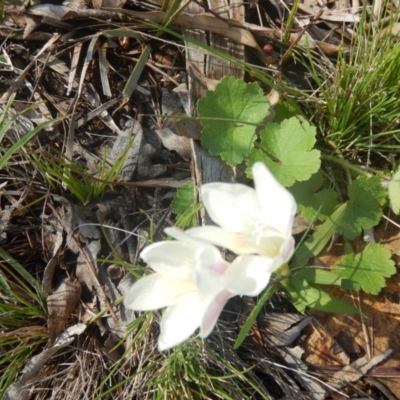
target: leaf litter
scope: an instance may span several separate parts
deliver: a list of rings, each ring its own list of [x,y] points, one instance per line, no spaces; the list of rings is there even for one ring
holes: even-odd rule
[[[48,375],[41,388],[60,385],[52,398],[65,398],[68,389],[79,391],[87,382],[79,371],[81,367],[95,376],[94,382],[100,383],[105,377],[98,354],[106,353],[108,366],[123,359],[123,353],[113,352],[115,346],[126,334],[126,322],[134,319],[122,305],[112,305],[124,292],[131,275],[120,278],[118,268],[97,260],[115,252],[119,259],[135,264],[145,239],[128,233],[155,226],[155,235],[160,237],[163,224],[170,222],[169,202],[172,187],[177,187],[189,177],[186,160],[190,158],[191,146],[181,137],[190,136],[190,132],[177,136],[177,129],[156,129],[158,112],[162,108],[152,91],[157,78],[168,89],[174,81],[180,82],[183,69],[174,63],[157,65],[163,73],[154,73],[150,66],[155,63],[146,58],[146,75],[142,70],[136,82],[132,69],[133,53],[142,54],[147,35],[129,34],[117,38],[106,32],[116,22],[121,29],[141,32],[149,29],[148,22],[161,22],[166,14],[161,12],[123,9],[125,1],[97,2],[90,8],[75,1],[67,5],[42,4],[31,7],[8,5],[4,23],[9,33],[15,31],[15,40],[8,39],[3,49],[8,58],[7,68],[16,79],[13,84],[0,83],[3,94],[1,99],[4,103],[18,87],[19,99],[43,103],[26,118],[19,116],[15,126],[30,126],[57,114],[66,115],[73,113],[69,127],[59,123],[40,136],[34,146],[40,149],[56,147],[60,162],[63,153],[87,170],[94,179],[107,180],[99,177],[99,167],[105,154],[106,171],[122,156],[126,155],[117,179],[122,192],[112,187],[108,198],[90,199],[83,205],[62,197],[49,196],[49,206],[44,206],[48,217],[38,207],[30,211],[34,214],[23,225],[14,210],[18,210],[18,199],[10,212],[4,211],[5,216],[11,215],[3,230],[8,249],[17,255],[26,254],[37,247],[24,266],[40,277],[46,263],[45,278],[47,293],[49,340],[55,344],[31,359],[7,395],[16,398],[24,393],[27,382],[39,390],[43,373]],[[220,323],[226,337],[216,336],[211,339],[211,347],[201,348],[206,355],[205,363],[222,371],[229,371],[213,352],[213,346],[224,350],[224,356],[238,368],[244,369],[250,366],[243,359],[250,358],[260,365],[260,359],[273,360],[271,369],[258,366],[257,373],[250,372],[255,382],[269,392],[257,374],[269,373],[280,383],[279,394],[283,391],[289,398],[300,398],[303,388],[323,397],[326,389],[311,378],[304,380],[310,369],[320,364],[308,357],[314,343],[305,341],[304,328],[310,323],[309,318],[285,329],[279,325],[275,330],[284,330],[287,336],[273,336],[287,347],[292,361],[282,354],[270,355],[274,348],[261,342],[242,350],[246,358],[230,350],[237,326],[230,320]],[[256,31],[275,43],[281,36],[281,27],[267,28],[259,25],[219,19],[213,14],[192,16],[182,12],[175,22],[184,28],[204,29],[224,36],[253,48],[261,55],[265,56],[254,36]],[[352,12],[299,4],[299,9],[305,15],[297,20],[298,26],[306,26],[316,14],[331,30],[322,30],[331,40],[320,41],[317,26],[311,26],[307,37],[311,47],[331,56],[339,51],[339,35],[330,23],[357,23],[359,10],[354,6]],[[152,374],[140,369],[150,359],[162,361],[153,354],[154,340],[150,335],[149,342],[133,360],[128,357],[120,367],[126,375],[137,368],[140,372],[120,397],[146,392],[144,384]],[[22,192],[24,180],[15,179],[14,167],[9,167],[4,177],[7,187],[2,196],[8,200]],[[37,193],[43,194],[46,183],[34,168],[23,172],[36,184],[30,186],[28,196],[31,201]],[[65,387],[50,367],[54,360],[71,363],[63,372],[68,383]],[[287,374],[273,365],[283,358],[289,367],[295,365],[305,374]],[[114,317],[108,315],[89,328],[79,321],[88,321],[108,306]],[[377,302],[367,295],[364,300],[371,307],[395,310],[394,301]],[[56,353],[73,343],[84,351],[77,354],[78,364],[68,352],[56,357]],[[47,255],[43,256],[34,233],[43,230]],[[30,241],[16,252],[21,228]],[[26,39],[33,52],[15,45],[19,39]],[[88,398],[96,391],[96,384],[90,384],[83,392]],[[376,348],[382,354],[395,347],[391,342]],[[381,296],[394,296],[396,292],[390,283]],[[173,45],[169,50],[178,63],[182,61]],[[49,34],[49,27],[59,29],[64,36]],[[344,326],[352,328],[357,320],[349,318]],[[370,372],[364,370],[351,380],[358,380]],[[293,44],[299,39],[292,32],[289,38]],[[357,351],[361,354],[367,343],[360,343]],[[41,268],[32,267],[35,259],[40,261]],[[72,386],[77,375],[81,386]],[[380,323],[373,329],[378,338]],[[368,364],[368,360],[359,356],[360,363]],[[118,10],[104,10],[99,7],[111,7]],[[134,81],[130,87],[125,86],[127,80]],[[133,180],[136,186],[123,185]],[[87,22],[87,32],[80,26]],[[31,45],[38,40],[45,45]],[[389,385],[393,393],[399,389]],[[351,33],[351,24],[344,35]],[[2,210],[11,210],[8,203]],[[109,243],[104,243],[104,231]],[[188,108],[183,104],[176,109]],[[13,143],[17,136],[8,139]],[[59,213],[60,219],[52,219]],[[356,369],[352,362],[350,370]]]

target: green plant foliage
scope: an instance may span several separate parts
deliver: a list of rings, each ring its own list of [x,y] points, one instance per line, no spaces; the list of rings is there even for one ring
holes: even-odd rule
[[[260,124],[269,114],[270,103],[258,85],[253,83],[248,84],[232,77],[224,77],[216,87],[214,91],[208,91],[203,98],[199,100],[197,108],[203,128],[201,140],[202,145],[214,155],[218,155],[230,165],[234,166],[241,162],[245,156],[247,156],[256,138],[256,126]]]
[[[280,284],[287,290],[291,297],[293,304],[299,312],[304,312],[307,307],[327,312],[351,314],[360,312],[354,306],[340,299],[336,298],[328,293],[317,287],[312,286],[306,279],[298,279],[295,277],[290,277]]]
[[[194,191],[194,187],[193,182],[190,181],[178,188],[177,192],[174,199],[171,204],[171,207],[177,215],[176,222],[176,226],[183,228],[188,228],[196,226],[196,212],[198,211],[199,207],[196,202]]]
[[[327,270],[321,269],[318,267],[307,267],[296,271],[293,275],[295,277],[299,280],[305,280],[310,283],[320,285],[331,285],[340,286],[342,281],[342,277],[337,274]]]
[[[316,220],[325,221],[333,212],[338,203],[338,193],[331,189],[322,189],[323,182],[323,176],[321,171],[319,171],[308,180],[303,182],[297,182],[291,187],[290,191],[294,196],[298,205],[298,209],[304,219],[308,222],[313,222]]]
[[[318,95],[312,94],[304,104],[314,117],[315,123],[334,145],[345,152],[364,151],[393,153],[394,148],[399,149],[397,136],[399,131],[398,120],[400,113],[400,100],[398,94],[400,87],[400,81],[396,72],[400,67],[400,48],[395,36],[382,32],[383,27],[388,33],[397,25],[397,13],[387,13],[393,17],[387,23],[374,26],[368,23],[369,19],[369,13],[365,8],[360,15],[360,26],[365,26],[366,30],[358,30],[349,52],[347,46],[341,46],[336,62],[332,63],[323,62],[323,68],[318,68],[320,61],[311,52],[307,55],[310,61],[306,64],[312,78],[318,87]]]
[[[64,118],[60,117],[49,121],[44,122],[35,127],[32,131],[22,136],[22,138],[8,148],[0,148],[0,169],[3,169],[12,156],[32,139],[43,129],[54,124]],[[0,116],[0,142],[1,142],[9,129],[15,124],[19,117],[27,111],[35,106],[35,105],[27,108],[21,112],[12,117],[13,118],[8,118],[8,111],[11,107],[15,97],[15,95],[9,99],[4,111]]]
[[[303,267],[310,259],[318,255],[325,247],[337,229],[345,214],[346,208],[346,204],[341,204],[329,218],[321,225],[318,228],[309,238],[302,243],[296,251],[292,262],[291,263],[291,268]]]
[[[377,295],[385,285],[385,279],[396,273],[395,265],[391,257],[391,252],[387,249],[383,248],[380,244],[368,244],[363,251],[357,254],[348,254],[338,263],[333,267],[335,273],[343,277],[342,287],[358,290],[361,289],[367,293]]]
[[[240,347],[248,335],[254,322],[255,322],[258,315],[261,311],[266,303],[271,297],[274,293],[278,291],[279,287],[278,285],[274,285],[267,288],[259,299],[256,306],[254,307],[246,321],[240,331],[235,342],[234,347],[235,350]]]
[[[301,122],[306,121],[304,114],[297,103],[293,99],[288,98],[279,101],[274,107],[274,122],[279,123],[286,119],[293,117],[297,117]]]
[[[249,168],[257,161],[263,161],[273,173],[278,181],[279,181],[285,186],[289,186],[293,185],[295,181],[303,181],[308,179],[320,169],[320,151],[313,149],[316,139],[316,129],[304,120],[303,124],[297,117],[293,117],[283,121],[281,124],[273,123],[268,124],[261,133],[261,144],[258,148],[254,148],[249,155]]]
[[[386,201],[387,194],[386,190],[382,187],[381,181],[379,177],[365,177],[361,176],[350,184],[348,191],[349,199],[346,203],[346,208],[345,213],[338,226],[338,232],[342,234],[349,239],[353,239],[360,235],[363,229],[368,229],[378,224],[382,216],[383,212],[382,208]]]
[[[393,176],[389,184],[388,191],[389,198],[391,207],[393,212],[397,214],[400,214],[400,167],[395,174]]]
[[[45,296],[41,289],[40,283],[16,260],[0,247],[0,294],[0,327],[1,331],[0,338],[0,399],[4,396],[7,389],[18,375],[22,367],[48,340],[47,330],[45,326],[46,315]]]
[[[60,153],[57,158],[52,154],[46,152],[38,153],[32,153],[30,156],[32,162],[51,186],[56,187],[61,183],[83,204],[87,204],[90,200],[100,197],[110,184],[116,181],[123,168],[127,152],[131,143],[129,140],[125,150],[111,166],[107,161],[107,155],[105,150],[99,164],[98,175],[99,180],[95,179],[86,172],[85,168],[81,167],[73,161],[67,159]],[[56,149],[51,151],[57,154]]]

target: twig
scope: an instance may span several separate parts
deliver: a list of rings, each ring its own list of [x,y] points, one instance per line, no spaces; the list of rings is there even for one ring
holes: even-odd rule
[[[55,34],[43,47],[38,53],[25,68],[21,73],[14,83],[12,83],[5,93],[4,93],[0,99],[0,104],[7,102],[12,93],[22,84],[30,70],[36,63],[40,56],[60,38],[61,34]]]

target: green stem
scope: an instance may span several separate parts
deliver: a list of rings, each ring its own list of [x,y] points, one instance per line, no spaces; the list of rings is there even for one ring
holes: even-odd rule
[[[351,170],[357,174],[369,177],[373,174],[377,174],[378,172],[377,170],[367,167],[369,168],[363,168],[352,164],[348,162],[341,158],[326,154],[321,154],[321,158],[324,160],[333,162],[338,164],[344,168],[347,171]]]
[[[294,20],[296,15],[299,3],[299,0],[295,0],[293,3],[292,9],[291,10],[286,24],[285,31],[283,37],[283,42],[287,42],[289,40],[290,36],[290,31],[293,27]]]

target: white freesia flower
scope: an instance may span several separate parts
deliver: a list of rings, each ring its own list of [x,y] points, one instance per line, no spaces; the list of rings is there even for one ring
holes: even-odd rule
[[[183,342],[198,328],[200,328],[200,337],[204,338],[208,336],[214,327],[219,315],[229,298],[238,295],[254,296],[260,293],[268,283],[272,272],[268,267],[263,257],[246,255],[237,257],[232,264],[224,260],[216,247],[188,238],[181,230],[176,230],[178,235],[185,241],[168,241],[160,242],[150,245],[141,254],[141,258],[156,272],[138,280],[126,294],[124,303],[127,308],[139,311],[147,311],[167,307],[162,317],[160,327],[161,332],[158,343],[159,350],[165,350]]]
[[[289,260],[294,250],[294,240],[292,236],[292,230],[296,208],[296,204],[293,197],[274,177],[263,163],[257,161],[252,170],[256,189],[240,184],[218,183],[205,184],[201,188],[202,200],[212,220],[219,226],[205,226],[189,229],[186,233],[190,236],[228,249],[240,255],[255,254],[266,257],[278,268]]]

